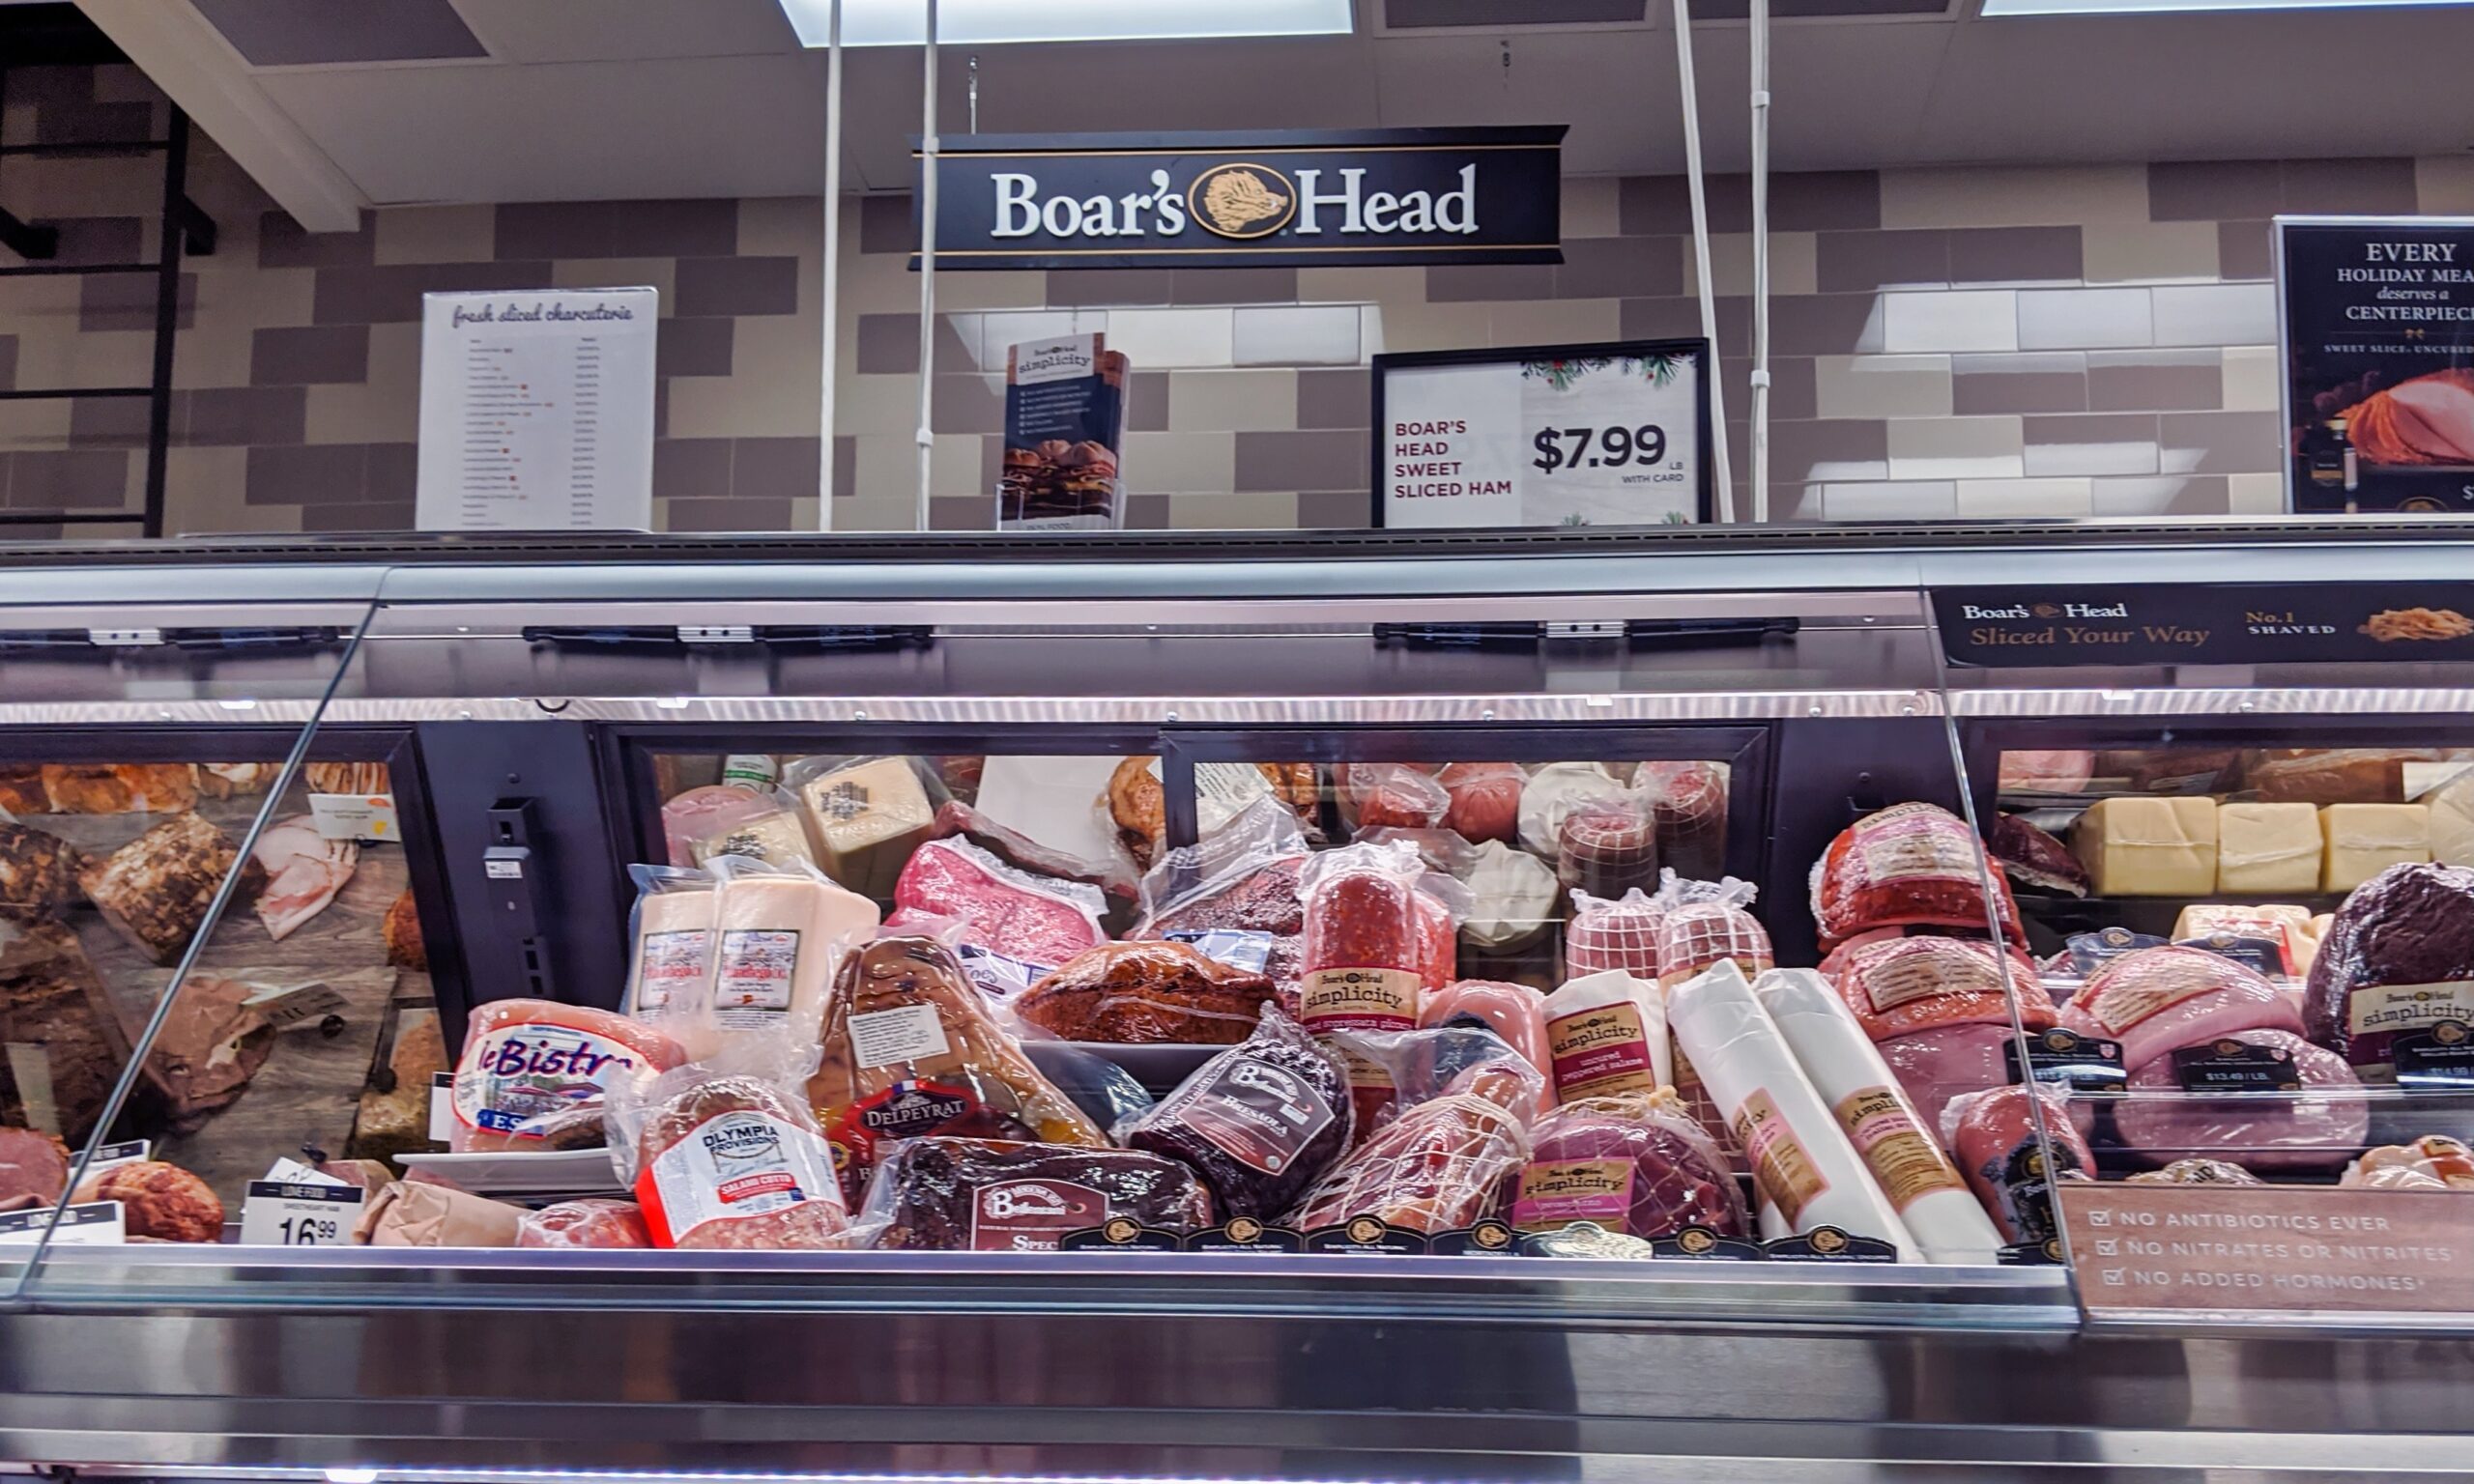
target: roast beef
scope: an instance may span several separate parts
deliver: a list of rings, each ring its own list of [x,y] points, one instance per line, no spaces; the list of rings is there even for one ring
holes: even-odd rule
[[[2394,1042],[2402,1035],[2425,1036],[2445,1020],[2474,1025],[2474,869],[2414,864],[2390,867],[2354,891],[2339,910],[2312,962],[2305,996],[2308,1037],[2376,1079],[2392,1073]]]
[[[1103,894],[1091,887],[1017,870],[965,841],[944,838],[920,844],[901,872],[894,893],[897,909],[884,923],[887,929],[928,930],[938,918],[960,919],[964,941],[1031,962],[1059,964],[1107,939],[1098,920],[1107,907]]]
[[[0,1063],[0,1122],[81,1141],[90,1135],[109,1092],[127,1064],[130,1049],[107,993],[72,930],[48,914],[21,907],[0,907],[0,1041],[10,1052]]]
[[[2121,1143],[2146,1162],[2159,1165],[2193,1157],[2229,1160],[2262,1173],[2332,1173],[2362,1150],[2368,1132],[2369,1109],[2355,1075],[2341,1058],[2284,1030],[2248,1029],[2228,1033],[2222,1040],[2279,1050],[2291,1056],[2302,1090],[2291,1095],[2182,1092],[2172,1054],[2160,1055],[2134,1070],[2128,1081],[2133,1095],[2116,1106],[2115,1125]]]

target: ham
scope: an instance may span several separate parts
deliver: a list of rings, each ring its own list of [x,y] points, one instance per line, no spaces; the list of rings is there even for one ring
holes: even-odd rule
[[[449,1145],[456,1153],[572,1147],[571,1139],[599,1140],[602,1110],[609,1092],[622,1084],[640,1086],[687,1060],[686,1050],[669,1035],[607,1011],[532,999],[512,999],[489,1002],[474,1010],[450,1091],[455,1123]]]
[[[2429,373],[2370,396],[2345,412],[2348,436],[2361,458],[2381,465],[2474,464],[2474,369],[2453,368]]]
[[[2272,1030],[2302,1036],[2304,1028],[2295,1001],[2257,972],[2229,958],[2201,949],[2169,946],[2135,951],[2104,963],[2061,1013],[2061,1024],[2084,1035],[2121,1041],[2125,1065],[2135,1072],[2172,1050],[2242,1031]]]
[[[251,852],[269,877],[254,909],[273,940],[280,941],[324,910],[350,879],[357,867],[359,851],[355,842],[322,838],[311,816],[302,813],[266,828]]]
[[[1989,943],[1927,936],[1879,938],[1841,946],[1821,966],[1872,1040],[1878,1042],[1933,1028],[1964,1024],[2010,1025],[2010,1012],[2002,963]],[[2054,1025],[2055,1010],[2031,962],[2016,949],[2005,949],[2009,984],[2019,995],[2020,1018],[2029,1030]]]
[[[2302,1091],[2287,1095],[2228,1097],[2220,1094],[2183,1092],[2172,1054],[2157,1057],[2133,1071],[2128,1083],[2134,1095],[2115,1107],[2119,1141],[2150,1163],[2161,1165],[2195,1156],[2231,1160],[2255,1172],[2332,1174],[2363,1149],[2368,1137],[2369,1107],[2353,1070],[2341,1057],[2283,1030],[2242,1030],[2223,1039],[2283,1052],[2291,1058]]]

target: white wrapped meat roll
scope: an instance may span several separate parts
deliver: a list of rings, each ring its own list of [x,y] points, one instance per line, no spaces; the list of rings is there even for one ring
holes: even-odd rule
[[[1787,1041],[1733,960],[1724,960],[1669,991],[1668,1025],[1746,1155],[1760,1200],[1759,1223],[1765,1240],[1804,1233],[1825,1224],[1894,1243],[1903,1262],[1921,1262],[1924,1256],[1789,1048]]]
[[[1940,1264],[1993,1264],[2002,1241],[1894,1075],[1845,1003],[1816,970],[1773,968],[1754,982],[1755,996],[1773,1020],[1807,1077],[1827,1104],[1928,1261]]]

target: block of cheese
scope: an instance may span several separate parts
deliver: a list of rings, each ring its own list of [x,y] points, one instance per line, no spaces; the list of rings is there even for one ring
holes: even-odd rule
[[[2428,862],[2431,857],[2431,809],[2425,804],[2334,804],[2320,809],[2320,819],[2324,848],[2321,888],[2325,892],[2349,892],[2392,865]]]
[[[2322,842],[2316,809],[2308,803],[2225,803],[2216,813],[2219,842],[2216,891],[2229,894],[2312,893],[2318,888]]]
[[[2209,796],[2120,797],[2101,800],[2080,816],[2072,831],[2072,848],[2088,870],[2095,895],[2204,897],[2217,889],[2218,859],[2217,804]]]
[[[2430,828],[2431,859],[2436,863],[2474,868],[2474,773],[2459,777],[2431,792],[2426,801],[2431,812]]]
[[[2297,976],[2307,968],[2311,915],[2307,908],[2293,904],[2235,904],[2197,902],[2185,906],[2177,917],[2172,935],[2176,942],[2188,942],[2220,934],[2240,938],[2261,939],[2280,946],[2286,976]]]
[[[820,865],[830,877],[861,895],[881,899],[889,898],[912,848],[928,835],[935,810],[909,759],[890,756],[859,760],[845,766],[807,771],[794,764],[798,795],[816,838]]]
[[[734,856],[716,859],[721,881],[714,898],[714,955],[711,1000],[713,1021],[722,1032],[785,1029],[810,1044],[820,1033],[825,996],[843,952],[872,937],[881,919],[877,903],[803,870],[774,870]]]

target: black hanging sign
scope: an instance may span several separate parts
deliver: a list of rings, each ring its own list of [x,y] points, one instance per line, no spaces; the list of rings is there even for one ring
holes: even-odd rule
[[[2276,221],[2289,506],[2316,513],[2355,510],[2474,511],[2474,220],[2428,218],[2294,218]]]
[[[2003,668],[2118,666],[2474,661],[2474,583],[2336,583],[2302,585],[2114,585],[1960,587],[1935,589],[1932,598],[1944,652],[1954,665]]]
[[[938,271],[1160,267],[1194,268],[1560,263],[1561,125],[1488,128],[1186,133],[952,136],[939,141],[935,255]]]

